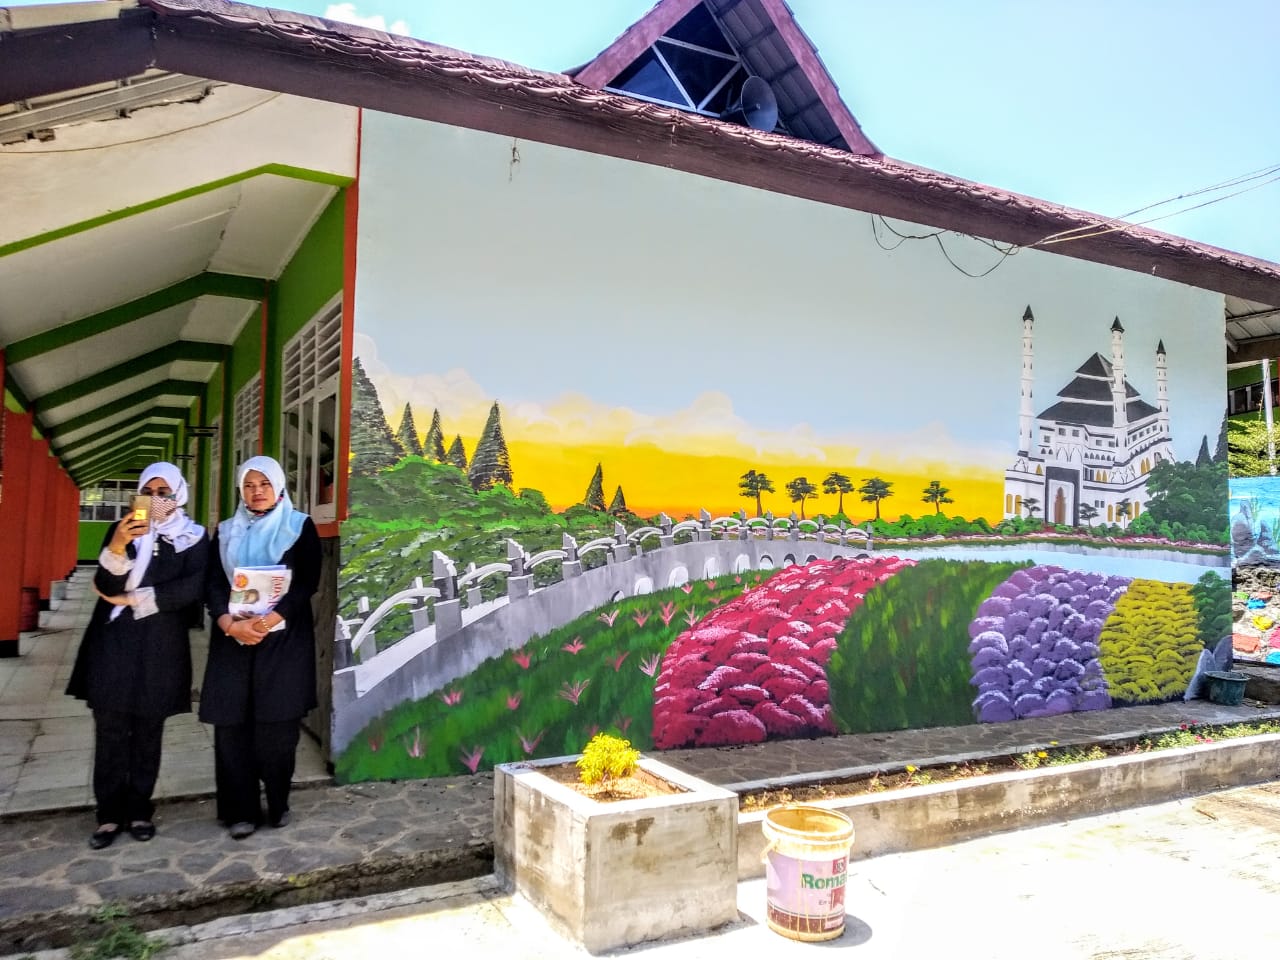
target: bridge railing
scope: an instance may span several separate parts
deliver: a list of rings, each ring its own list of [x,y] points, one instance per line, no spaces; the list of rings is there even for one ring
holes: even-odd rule
[[[719,539],[810,540],[873,549],[873,538],[869,523],[865,530],[845,523],[831,524],[823,518],[776,517],[771,513],[750,519],[743,514],[714,518],[704,508],[698,518],[675,522],[661,513],[655,523],[629,531],[617,520],[610,536],[597,537],[580,546],[572,535],[563,533],[561,547],[530,554],[514,539],[506,539],[506,560],[477,566],[471,562],[460,576],[453,560],[440,551],[433,551],[431,586],[426,585],[422,577],[415,577],[410,586],[389,596],[372,609],[368,597],[358,598],[356,617],[338,618],[335,633],[335,666],[340,668],[367,661],[378,653],[377,625],[403,607],[409,608],[415,633],[434,625],[437,642],[462,630],[464,609],[476,609],[484,603],[483,585],[495,577],[506,576],[506,591],[493,602],[510,603],[524,599],[537,589],[534,584],[534,570],[548,563],[560,562],[560,583],[583,575],[584,558],[602,557],[605,564],[618,563],[676,545],[677,536],[689,535],[689,542],[705,542]]]

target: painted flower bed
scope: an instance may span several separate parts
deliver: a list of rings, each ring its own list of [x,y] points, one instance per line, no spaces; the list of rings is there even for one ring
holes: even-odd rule
[[[914,562],[893,557],[819,560],[783,569],[763,585],[722,606],[676,638],[665,656],[654,693],[653,742],[658,749],[760,742],[769,738],[794,738],[835,733],[825,668],[836,646],[836,636],[869,590]]]
[[[970,683],[979,690],[973,708],[981,722],[995,722],[1110,707],[1111,700],[1099,658],[1098,640],[1103,626],[1130,583],[1130,578],[1067,571],[1059,566],[1041,565],[1015,573],[983,602],[970,626],[973,677]]]
[[[1114,701],[1126,704],[1161,702],[1181,695],[1187,688],[1204,645],[1197,634],[1197,614],[1191,586],[1185,584],[1135,580],[1124,595],[1118,599],[1113,613],[1107,620],[1099,637],[1100,663]]]

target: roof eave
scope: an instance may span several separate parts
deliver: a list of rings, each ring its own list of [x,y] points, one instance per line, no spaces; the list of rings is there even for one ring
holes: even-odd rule
[[[1053,251],[1267,304],[1280,304],[1280,266],[1138,227],[1118,226],[1096,216],[885,158],[866,157],[586,88],[563,75],[538,72],[367,29],[218,0],[140,0],[154,15],[149,22],[121,19],[121,43],[134,53],[149,50],[147,66],[310,97],[319,89],[336,102],[641,162],[814,201],[1028,247],[1054,233],[1084,228],[1085,237],[1051,247]],[[44,63],[40,75],[65,88],[109,76],[63,82],[81,71],[61,57]],[[10,63],[0,56],[0,91],[11,77]]]

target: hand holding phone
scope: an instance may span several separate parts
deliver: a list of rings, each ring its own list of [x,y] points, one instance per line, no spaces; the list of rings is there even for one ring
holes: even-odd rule
[[[151,496],[135,495],[131,499],[128,513],[123,516],[117,526],[108,547],[113,553],[123,554],[129,543],[147,533],[150,527]]]

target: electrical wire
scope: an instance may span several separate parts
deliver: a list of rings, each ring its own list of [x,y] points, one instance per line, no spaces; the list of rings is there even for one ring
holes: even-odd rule
[[[1049,235],[1032,245],[1044,244],[1075,233],[1095,230],[1101,226],[1127,221],[1133,216],[1177,201],[1236,186],[1280,172],[1280,164],[1274,164],[1229,179],[1213,185],[1155,202],[1120,215],[1085,226],[1080,226]],[[1239,194],[1232,194],[1218,199],[1228,199]],[[1155,222],[1157,218],[1143,222]],[[1259,187],[1267,184],[1258,184]]]
[[[908,234],[900,232],[890,225],[882,215],[873,215],[871,223],[874,237],[881,249],[892,252],[908,240],[935,240],[943,256],[952,267],[964,275],[974,279],[986,277],[1005,262],[1009,257],[1017,254],[1021,248],[1013,244],[1002,246],[996,242],[979,237],[968,237],[992,248],[1000,254],[1000,258],[988,269],[979,273],[969,271],[956,262],[946,247],[942,238],[944,234],[956,231],[938,230],[923,234]],[[887,246],[880,238],[877,222],[899,239],[897,243]],[[969,236],[961,234],[957,236]]]
[[[1049,246],[1059,243],[1091,238],[1137,226],[1143,226],[1227,200],[1280,181],[1280,174],[1270,179],[1238,191],[1218,197],[1156,217],[1141,221],[1117,223],[1103,229],[1096,229],[1101,223],[1075,229],[1092,229],[1094,232],[1059,237],[1058,239],[1046,238],[1030,246]],[[1172,201],[1163,201],[1144,209],[1148,209]],[[1198,192],[1186,196],[1195,196]]]
[[[948,263],[961,274],[976,279],[988,276],[1011,256],[1024,249],[1046,247],[1077,240],[1083,240],[1150,224],[1234,198],[1280,181],[1280,164],[1272,164],[1220,182],[1146,205],[1119,216],[1105,219],[1054,233],[1028,245],[1004,244],[978,237],[970,238],[990,247],[1002,256],[992,267],[975,274],[956,263],[942,240],[944,234],[956,231],[936,230],[921,234],[904,233],[896,229],[881,215],[872,215],[871,222],[873,236],[878,246],[887,251],[895,250],[908,240],[934,240]],[[1128,218],[1170,204],[1243,185],[1250,184],[1242,189],[1154,217],[1135,222]],[[880,226],[899,239],[889,246],[880,236]]]

